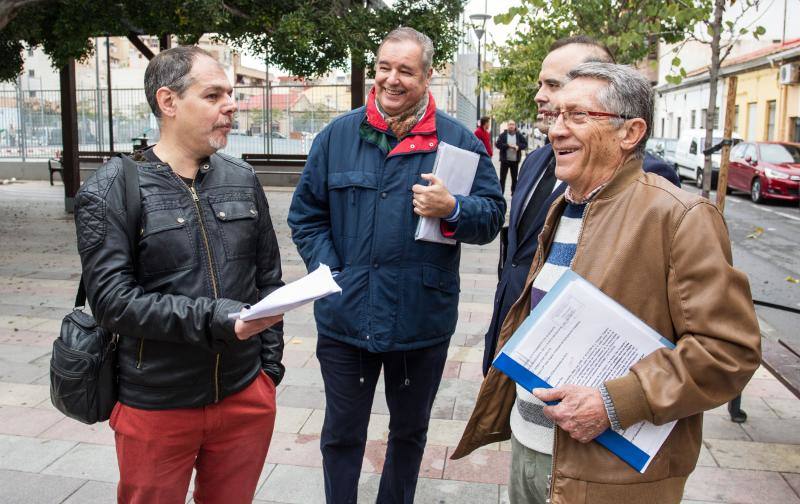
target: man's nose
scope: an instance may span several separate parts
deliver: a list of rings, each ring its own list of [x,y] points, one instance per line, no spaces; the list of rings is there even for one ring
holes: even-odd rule
[[[570,134],[570,130],[566,127],[564,118],[563,114],[556,111],[557,115],[552,119],[548,130],[548,134],[551,140],[555,138],[567,136]]]
[[[238,106],[234,97],[229,95],[227,102],[223,107],[222,114],[233,114],[238,110]]]

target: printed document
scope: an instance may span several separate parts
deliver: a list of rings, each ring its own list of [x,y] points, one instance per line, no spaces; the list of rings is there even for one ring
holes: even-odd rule
[[[451,195],[469,195],[472,187],[480,158],[479,154],[441,142],[438,147],[432,173],[441,180]],[[420,240],[453,245],[457,243],[455,239],[444,237],[441,232],[440,226],[441,218],[420,217],[415,236],[415,240]]]
[[[634,364],[652,352],[665,348],[672,349],[674,345],[593,285],[572,271],[567,270],[500,351],[493,364],[526,389],[558,387],[567,384],[596,387],[608,380],[625,375]],[[645,421],[617,431],[609,429],[595,440],[643,473],[674,427],[674,421],[659,427]]]
[[[229,318],[247,321],[282,314],[316,300],[335,293],[341,293],[341,289],[334,279],[330,269],[327,265],[321,264],[315,271],[272,292],[256,304],[245,308],[240,312],[229,314]]]

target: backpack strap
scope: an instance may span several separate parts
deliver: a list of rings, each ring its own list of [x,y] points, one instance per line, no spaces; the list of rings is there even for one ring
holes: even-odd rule
[[[137,164],[128,156],[123,154],[118,154],[123,163],[123,177],[125,188],[126,228],[135,269],[136,258],[138,254],[138,239],[137,239],[141,210],[141,199]],[[80,279],[78,291],[76,295],[75,304],[76,308],[81,308],[85,306],[86,298],[86,292],[83,274]]]

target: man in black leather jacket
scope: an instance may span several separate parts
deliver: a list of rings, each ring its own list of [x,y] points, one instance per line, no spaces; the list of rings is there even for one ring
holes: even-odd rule
[[[125,182],[122,159],[113,158],[88,179],[78,193],[75,213],[79,249],[89,302],[99,325],[118,334],[119,400],[110,418],[115,433],[120,473],[119,502],[184,502],[193,466],[197,469],[195,502],[251,502],[267,452],[275,417],[275,387],[282,378],[283,329],[281,316],[245,322],[228,318],[246,303],[254,303],[282,285],[279,251],[265,195],[253,169],[241,160],[215,153],[226,144],[236,106],[231,96],[233,90],[222,68],[207,52],[195,47],[180,47],[160,53],[151,61],[145,75],[145,91],[154,114],[160,119],[161,138],[156,146],[135,156],[140,184],[141,208],[137,254],[132,253],[126,227]]]

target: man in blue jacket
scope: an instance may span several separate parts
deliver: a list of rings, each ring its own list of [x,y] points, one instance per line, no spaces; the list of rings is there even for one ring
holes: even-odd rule
[[[315,311],[318,333],[317,354],[325,386],[326,409],[321,438],[326,496],[329,503],[356,502],[360,469],[365,449],[370,412],[378,377],[383,367],[386,398],[390,414],[388,443],[377,501],[413,503],[432,405],[440,382],[450,338],[457,323],[460,246],[414,240],[419,216],[442,218],[442,233],[464,243],[484,244],[493,240],[502,226],[506,207],[494,168],[481,142],[467,129],[437,109],[428,88],[432,72],[433,45],[427,36],[410,28],[400,28],[388,34],[377,51],[375,84],[365,106],[338,117],[316,137],[290,208],[288,221],[295,244],[309,271],[324,263],[331,267],[343,292],[316,302]],[[444,142],[481,155],[469,196],[453,196],[432,172],[438,144]]]
[[[505,255],[501,259],[502,267],[495,296],[493,317],[485,337],[483,372],[486,376],[496,351],[496,343],[502,325],[509,310],[521,293],[538,245],[538,236],[551,203],[564,192],[566,185],[555,178],[555,156],[549,143],[527,155],[521,169],[516,190],[512,197]],[[587,36],[575,36],[558,40],[550,46],[548,54],[542,62],[539,77],[539,89],[535,97],[538,108],[536,127],[546,135],[549,128],[541,113],[550,110],[552,98],[566,81],[567,73],[582,62],[593,61],[614,63],[614,59],[607,47]],[[658,174],[680,188],[680,183],[675,168],[648,154],[644,158],[644,171]]]

